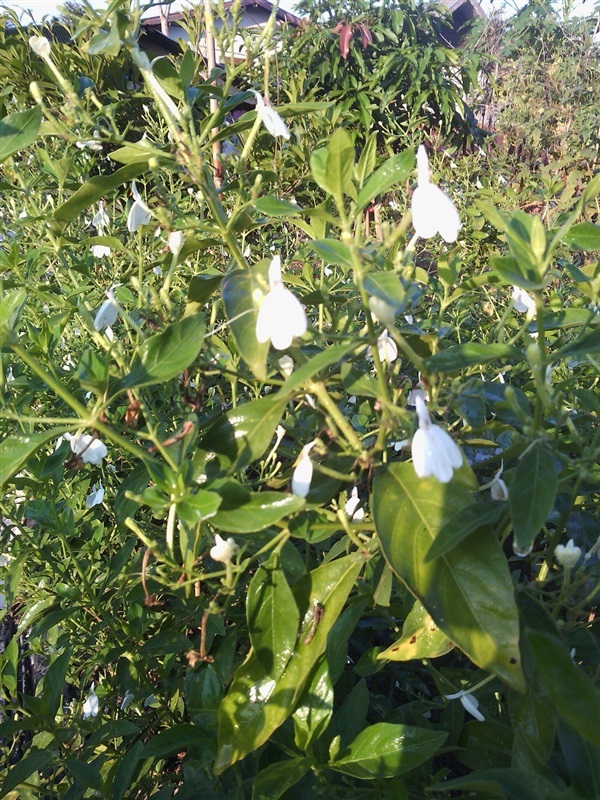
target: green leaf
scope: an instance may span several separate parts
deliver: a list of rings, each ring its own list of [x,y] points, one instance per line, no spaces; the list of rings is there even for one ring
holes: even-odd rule
[[[263,744],[292,712],[315,665],[324,652],[328,634],[354,586],[362,567],[364,557],[351,555],[322,565],[301,579],[293,588],[293,595],[302,620],[295,647],[283,674],[276,680],[270,677],[253,651],[237,671],[232,685],[219,710],[219,753],[215,769],[218,774]],[[318,622],[314,610],[318,605],[321,612]]]
[[[569,725],[583,737],[600,747],[600,727],[598,723],[600,716],[600,691],[580,667],[574,663],[567,648],[557,637],[543,631],[530,629],[526,634],[533,651],[540,679],[550,702]]]
[[[336,364],[343,358],[355,349],[357,345],[353,342],[331,346],[319,353],[289,375],[279,391],[278,396],[287,398],[290,395],[303,387],[306,382],[311,380],[321,372],[331,366]]]
[[[0,486],[7,482],[13,475],[17,473],[24,464],[50,440],[56,439],[64,433],[67,428],[54,428],[41,433],[8,437],[0,443]]]
[[[483,526],[496,524],[506,510],[506,503],[499,501],[485,501],[472,504],[466,507],[453,517],[442,527],[428,551],[424,561],[429,562],[451,550],[459,543]]]
[[[14,332],[27,299],[27,292],[23,289],[17,289],[6,293],[1,297],[0,308],[0,347],[10,343],[14,336]]]
[[[190,747],[198,746],[202,738],[200,729],[195,725],[187,723],[181,723],[167,730],[162,731],[152,738],[145,746],[141,758],[162,758],[181,751],[187,751]]]
[[[413,150],[408,150],[393,156],[383,163],[369,179],[360,191],[357,200],[357,212],[361,211],[369,202],[395,185],[403,182],[408,178],[415,164],[415,155]]]
[[[281,492],[266,491],[253,493],[243,499],[240,504],[233,507],[221,507],[211,522],[215,527],[228,532],[241,534],[258,532],[273,525],[304,507],[305,503],[304,499],[291,494],[285,494]]]
[[[455,779],[447,780],[429,787],[429,791],[436,792],[443,792],[447,798],[449,792],[467,791],[469,797],[501,798],[501,800],[577,800],[576,796],[569,791],[552,783],[545,778],[535,772],[510,768],[501,768],[478,771],[471,775]]]
[[[138,763],[143,751],[144,746],[142,741],[137,741],[117,762],[110,792],[111,800],[122,800],[128,790],[130,790],[133,777],[138,768]]]
[[[253,205],[259,212],[271,217],[277,218],[300,214],[303,210],[296,204],[285,201],[275,197],[265,196],[254,201]]]
[[[479,666],[496,674],[516,690],[524,690],[524,683],[518,646],[519,624],[512,583],[504,555],[497,539],[489,530],[484,529],[464,540],[449,552],[431,562],[425,562],[425,555],[442,528],[470,502],[470,493],[457,483],[443,484],[433,479],[418,479],[411,463],[390,464],[375,477],[372,507],[376,529],[386,558],[396,573],[423,604],[439,628]]]
[[[566,234],[563,239],[564,243],[573,249],[587,251],[600,251],[600,226],[588,221],[585,221],[574,225]]]
[[[570,726],[561,720],[558,729],[558,736],[562,752],[567,763],[571,777],[571,782],[576,790],[584,797],[590,800],[595,800],[600,797],[600,747],[595,745],[583,738]]]
[[[10,114],[0,120],[0,164],[15,153],[31,145],[37,138],[41,124],[42,118],[41,106],[36,106],[27,110]]]
[[[524,356],[523,352],[517,348],[512,346],[498,343],[490,344],[469,343],[452,346],[424,359],[424,366],[429,372],[446,373],[456,372],[463,369],[499,360],[500,361],[518,362],[523,360]]]
[[[270,444],[276,428],[280,422],[286,402],[285,398],[273,397],[264,397],[241,405],[222,416],[212,425],[203,437],[200,445],[204,450],[224,456],[238,469],[249,464],[262,456]]]
[[[205,332],[204,317],[200,315],[191,315],[169,325],[164,331],[145,340],[140,346],[132,364],[129,374],[117,382],[115,391],[122,391],[129,388],[162,383],[176,377],[195,361],[202,347]]]
[[[257,774],[252,793],[252,800],[278,800],[284,793],[298,782],[308,771],[311,765],[311,760],[307,757],[288,759],[270,765]]]
[[[226,275],[222,284],[222,295],[231,330],[241,357],[259,380],[266,380],[266,365],[270,342],[259,343],[256,337],[256,326],[259,308],[254,299],[255,293],[265,294],[268,288],[265,277],[269,262],[265,259],[257,265],[250,271],[237,270]]]
[[[246,610],[249,635],[255,658],[259,661],[268,675],[275,679],[281,676],[291,657],[297,639],[300,614],[291,589],[288,584],[280,564],[280,553],[274,552],[267,561],[260,566],[249,585]]]
[[[55,752],[49,749],[37,750],[31,748],[26,753],[24,757],[16,764],[10,767],[8,773],[0,791],[0,798],[4,797],[10,792],[20,787],[35,772],[41,770],[53,761],[55,757]]]
[[[568,345],[551,355],[552,361],[573,356],[590,354],[600,352],[600,327],[585,334],[572,343]]]
[[[71,654],[69,650],[67,649],[53,661],[43,679],[43,689],[42,696],[41,713],[46,717],[53,722],[61,703],[63,691]]]
[[[80,759],[66,759],[63,763],[71,774],[83,787],[93,789],[102,792],[103,788],[103,782],[98,764],[88,763]]]
[[[204,490],[200,489],[192,494],[188,493],[181,502],[177,503],[177,512],[179,517],[188,525],[193,526],[207,519],[214,519],[222,500],[221,496],[213,491]]]
[[[494,273],[501,278],[504,283],[517,286],[526,290],[534,290],[544,288],[545,282],[537,276],[524,275],[516,259],[511,256],[492,256],[489,261],[490,267]]]
[[[221,285],[223,278],[221,274],[214,275],[210,274],[200,274],[192,277],[188,289],[187,303],[193,302],[203,304],[207,302],[213,294]]]
[[[377,660],[404,661],[427,658],[435,658],[450,652],[455,646],[435,623],[430,615],[421,603],[417,600],[414,604],[404,623],[401,638],[385,650],[377,655]]]
[[[515,552],[524,555],[530,552],[534,540],[552,510],[557,490],[558,481],[552,456],[543,444],[535,443],[525,454],[518,463],[513,479],[508,489],[509,497],[509,505],[515,540],[514,545]]]
[[[392,271],[371,273],[365,276],[363,283],[364,288],[367,293],[382,300],[393,308],[396,315],[402,313],[420,297],[421,291],[414,283],[404,281]]]
[[[124,184],[135,179],[147,170],[147,165],[138,163],[125,166],[106,176],[95,176],[88,181],[73,194],[70,199],[56,209],[53,216],[57,220],[63,222],[69,222],[96,202]]]
[[[296,746],[303,751],[307,751],[311,744],[323,734],[327,728],[333,714],[334,692],[327,659],[323,658],[311,679],[306,685],[293,714]]]
[[[316,252],[317,256],[323,260],[327,264],[332,264],[339,265],[348,269],[353,268],[353,262],[351,253],[347,245],[335,239],[318,239],[308,243],[311,248]]]
[[[371,780],[381,778],[391,778],[408,772],[431,758],[440,748],[449,734],[443,731],[434,731],[405,725],[382,722],[372,725],[363,730],[349,746],[342,751],[341,755],[329,763],[330,768],[362,780]]]
[[[338,128],[332,137],[327,148],[314,151],[310,159],[311,171],[316,182],[323,190],[332,195],[339,204],[346,193],[352,197],[355,193],[354,185],[352,180],[354,168],[354,147],[350,136],[344,128]]]
[[[355,177],[358,187],[362,188],[366,180],[375,168],[377,151],[377,133],[373,132],[369,136],[361,153],[357,164],[355,168]]]

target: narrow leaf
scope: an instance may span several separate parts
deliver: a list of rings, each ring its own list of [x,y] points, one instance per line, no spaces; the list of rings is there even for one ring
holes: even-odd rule
[[[552,457],[542,444],[534,444],[519,462],[509,489],[509,504],[515,540],[515,551],[521,554],[529,554],[535,538],[548,517],[553,506],[558,484],[558,481]]]

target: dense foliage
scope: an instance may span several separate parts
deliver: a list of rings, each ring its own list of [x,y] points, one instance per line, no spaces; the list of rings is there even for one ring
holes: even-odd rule
[[[376,85],[363,85],[367,103],[320,90],[316,60],[326,50],[345,76],[339,35],[310,23],[321,44],[300,76],[301,50],[277,51],[266,36],[242,64],[231,63],[207,75],[192,42],[180,57],[154,59],[138,47],[138,4],[115,0],[106,14],[90,12],[63,45],[3,20],[0,66],[3,87],[0,125],[1,425],[0,457],[3,612],[0,646],[0,798],[412,798],[439,797],[594,800],[600,788],[598,645],[594,605],[598,592],[600,448],[598,381],[600,264],[598,148],[559,154],[549,145],[546,165],[515,174],[501,139],[462,155],[452,138],[453,116],[441,103],[435,132],[421,110],[433,91],[450,102],[458,88],[416,48],[397,75],[422,67],[427,95],[405,93],[408,114],[391,120],[384,147],[373,121],[386,118]],[[363,51],[364,8],[353,6],[346,62],[370,71],[360,59],[391,56],[383,19],[368,21],[374,43]],[[430,38],[438,25],[407,0],[389,12],[409,33]],[[524,83],[502,111],[507,131],[526,103]],[[271,109],[244,87],[289,101]],[[536,37],[513,58],[533,59]],[[587,93],[572,118],[588,120]],[[439,47],[448,64],[457,54]]]

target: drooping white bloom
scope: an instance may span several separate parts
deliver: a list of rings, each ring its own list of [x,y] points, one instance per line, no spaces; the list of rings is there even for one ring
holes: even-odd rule
[[[562,567],[566,569],[572,569],[578,562],[582,554],[582,549],[579,547],[574,545],[574,540],[570,539],[566,546],[560,544],[555,547],[555,558]]]
[[[152,270],[153,273],[158,276],[162,276],[163,272],[161,267],[157,265]]]
[[[90,509],[96,505],[101,504],[104,498],[105,491],[101,481],[97,482],[99,483],[93,485],[90,494],[86,498],[86,507]]]
[[[292,493],[300,497],[305,497],[309,494],[313,473],[313,465],[309,453],[316,443],[315,440],[303,447],[292,477]]]
[[[266,105],[262,96],[258,91],[251,90],[256,99],[256,109],[258,117],[260,118],[268,132],[274,137],[281,136],[286,139],[290,139],[290,132],[286,124],[277,112],[271,107]]]
[[[49,40],[43,36],[33,36],[29,38],[29,46],[34,53],[40,57],[44,58],[48,58],[50,55],[51,48]]]
[[[256,328],[256,338],[261,344],[271,340],[274,348],[278,350],[285,350],[290,346],[294,337],[303,335],[307,329],[307,319],[303,306],[293,293],[284,286],[281,276],[281,262],[278,254],[271,261],[269,269],[269,278],[270,290],[263,300],[257,317]]]
[[[288,355],[284,355],[278,360],[278,364],[283,374],[287,376],[291,375],[293,371],[294,367],[294,363],[292,358]]]
[[[106,292],[107,298],[101,306],[94,320],[94,326],[95,330],[100,331],[104,328],[110,328],[116,322],[119,311],[119,307],[111,288]]]
[[[503,472],[503,462],[500,469],[495,474],[490,487],[491,496],[493,500],[500,501],[508,500],[508,491],[505,483],[501,476]]]
[[[452,200],[437,185],[430,183],[429,168],[427,154],[424,146],[420,144],[417,153],[418,184],[413,194],[412,203],[412,221],[417,236],[424,239],[428,239],[439,233],[446,242],[451,243],[456,241],[461,225],[459,214]]]
[[[386,328],[378,338],[377,343],[377,347],[379,358],[381,362],[389,362],[390,364],[398,357],[398,350],[395,342],[389,335]]]
[[[365,513],[363,508],[359,508],[361,501],[359,497],[357,488],[355,485],[345,505],[345,512],[352,520],[361,521],[364,519]]]
[[[96,244],[91,247],[92,255],[96,258],[100,258],[105,257],[110,255],[112,251],[110,247],[104,245],[100,245]]]
[[[131,705],[135,698],[134,694],[131,690],[127,690],[121,702],[120,706],[120,710],[123,711],[127,709]]]
[[[101,199],[98,203],[98,210],[92,219],[92,224],[96,229],[99,235],[103,235],[105,227],[108,227],[110,221],[108,216],[104,209],[104,203]]]
[[[100,465],[103,459],[107,454],[107,447],[98,439],[93,437],[89,434],[83,434],[79,433],[73,436],[67,433],[63,437],[70,441],[70,446],[73,453],[81,456],[83,463],[89,463],[93,465]]]
[[[92,684],[90,691],[83,705],[83,718],[84,720],[96,717],[99,711],[99,700],[95,693],[94,684]]]
[[[75,142],[77,148],[84,150],[87,149],[94,151],[102,151],[102,144],[94,140],[81,140]]]
[[[169,249],[172,254],[176,256],[180,251],[183,245],[184,241],[184,234],[180,231],[172,231],[169,235],[167,239],[167,244]]]
[[[536,308],[535,300],[534,300],[529,293],[517,286],[513,286],[511,298],[512,296],[513,303],[515,310],[521,313],[526,313],[530,316],[534,316]]]
[[[417,397],[421,397],[421,398],[425,403],[428,398],[428,394],[426,390],[421,388],[409,390],[407,397],[407,405],[416,406]]]
[[[461,691],[455,694],[445,695],[446,699],[452,700],[453,699],[460,699],[461,703],[467,712],[473,716],[476,720],[481,722],[485,721],[485,717],[478,709],[479,704],[476,698],[471,694],[465,691]]]
[[[215,536],[215,544],[210,551],[210,557],[215,561],[225,563],[230,563],[239,550],[239,547],[232,536],[225,540],[217,533]]]
[[[127,219],[127,227],[130,232],[136,232],[140,226],[147,225],[151,217],[150,209],[142,198],[137,188],[135,181],[132,181],[132,194],[134,198],[134,202],[129,211]]]
[[[416,408],[419,421],[419,428],[413,437],[411,451],[415,471],[418,477],[422,478],[432,476],[441,482],[446,483],[451,480],[454,469],[458,469],[462,464],[463,459],[461,451],[448,433],[440,427],[432,422],[427,408],[422,398],[416,397]]]

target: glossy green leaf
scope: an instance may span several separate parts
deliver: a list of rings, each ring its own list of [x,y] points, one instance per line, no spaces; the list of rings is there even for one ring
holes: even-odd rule
[[[434,731],[405,725],[380,722],[369,726],[361,732],[351,744],[341,752],[337,758],[329,763],[330,768],[362,780],[372,780],[380,778],[391,778],[408,772],[431,758],[443,744],[448,734],[443,731]]]
[[[541,682],[550,702],[567,723],[584,738],[600,747],[600,727],[598,723],[600,716],[600,691],[580,667],[574,663],[569,651],[557,637],[543,631],[529,629],[527,633],[527,638],[532,648]]]
[[[187,750],[191,747],[198,746],[201,739],[201,730],[195,725],[186,723],[182,723],[170,728],[162,731],[150,739],[145,746],[142,754],[142,758],[163,758],[172,754]]]
[[[312,761],[308,758],[291,758],[270,765],[258,773],[254,782],[252,793],[252,800],[277,800],[303,777],[308,772]]]
[[[188,493],[182,501],[177,504],[177,512],[179,517],[189,525],[195,525],[205,520],[210,519],[214,521],[216,513],[222,501],[221,496],[215,492],[201,489],[193,493]]]
[[[356,345],[353,341],[345,344],[335,345],[327,348],[311,358],[301,366],[293,371],[287,378],[279,391],[278,396],[286,397],[299,390],[309,381],[313,379],[317,376],[324,370],[336,364],[342,359],[356,349]]]
[[[357,211],[361,211],[367,204],[396,184],[404,182],[409,176],[415,164],[415,155],[413,150],[407,150],[388,159],[373,173],[360,191],[357,200]]]
[[[536,443],[524,455],[519,462],[509,489],[509,505],[514,535],[514,549],[520,554],[527,554],[531,549],[535,538],[546,521],[553,507],[558,485],[558,480],[552,456],[542,444]]]
[[[304,499],[289,493],[266,491],[251,494],[236,506],[221,507],[212,521],[214,526],[228,532],[241,534],[258,532],[275,524],[286,517],[304,507],[305,503]]]
[[[455,647],[444,632],[438,627],[422,604],[416,600],[403,625],[401,638],[377,656],[378,660],[404,661],[427,658],[436,658],[449,652]]]
[[[25,463],[48,442],[59,437],[65,432],[66,428],[53,428],[42,433],[14,436],[3,439],[0,443],[0,487],[21,469]]]
[[[309,681],[306,685],[292,717],[294,724],[296,746],[303,751],[307,751],[311,744],[323,734],[329,724],[333,713],[334,697],[334,691],[327,659],[323,658]]]
[[[314,250],[318,257],[322,259],[327,264],[335,264],[350,269],[354,266],[351,253],[347,245],[335,239],[318,239],[313,241],[309,242],[309,246]]]
[[[132,364],[129,374],[116,383],[115,391],[165,382],[176,377],[193,363],[200,351],[204,340],[205,326],[204,317],[200,315],[191,315],[169,325],[164,331],[145,340],[140,346]]]
[[[522,351],[516,347],[499,343],[491,344],[481,344],[472,342],[467,344],[451,346],[425,359],[424,366],[429,372],[446,373],[456,372],[467,368],[495,361],[519,362],[525,358]]]
[[[300,214],[302,209],[296,204],[285,201],[275,197],[265,196],[254,201],[253,205],[259,212],[271,217],[277,218]]]
[[[346,557],[323,564],[301,579],[293,588],[294,599],[300,612],[301,622],[294,651],[282,675],[276,681],[266,672],[263,665],[252,651],[235,675],[233,683],[219,710],[219,750],[216,771],[221,772],[267,741],[271,735],[289,716],[298,701],[315,665],[324,652],[329,631],[341,612],[362,568],[363,558],[359,555]],[[317,621],[314,610],[318,603],[322,613]]]
[[[114,190],[138,177],[147,170],[146,164],[134,163],[120,168],[110,175],[96,176],[92,178],[82,186],[64,203],[56,209],[53,216],[57,221],[68,222],[72,220],[102,198],[111,194]]]
[[[371,175],[376,166],[377,146],[377,132],[372,132],[368,138],[363,148],[358,161],[355,167],[355,177],[358,187],[362,188],[369,175]]]
[[[425,562],[425,555],[442,528],[470,502],[470,493],[457,483],[443,484],[433,479],[418,479],[411,463],[390,464],[375,477],[372,508],[377,532],[386,558],[396,573],[423,604],[441,630],[479,666],[496,674],[518,691],[524,688],[518,643],[519,639],[519,624],[512,583],[504,555],[496,537],[488,530],[484,529],[464,540],[450,551],[431,562]]]
[[[190,303],[194,302],[202,304],[206,303],[217,289],[221,286],[223,276],[220,274],[215,275],[211,274],[200,274],[192,277],[189,284],[187,300]]]
[[[239,468],[256,460],[262,456],[270,444],[276,428],[280,422],[287,400],[276,397],[264,397],[241,405],[221,416],[217,420],[202,437],[201,448],[225,457]]]
[[[573,225],[565,235],[563,241],[569,246],[574,249],[586,251],[600,251],[600,226],[588,221],[586,221]]]
[[[222,294],[230,327],[241,357],[259,380],[266,380],[266,365],[270,342],[259,343],[256,337],[256,329],[259,307],[254,298],[256,292],[263,296],[268,290],[268,284],[265,277],[268,264],[265,260],[250,271],[237,270],[226,275],[222,284]]]
[[[442,527],[428,551],[424,560],[428,562],[446,553],[460,542],[485,525],[495,525],[506,511],[506,506],[505,502],[489,500],[470,504],[453,517]]]
[[[281,566],[279,553],[275,552],[259,568],[253,577],[248,589],[246,611],[250,641],[256,658],[270,677],[276,679],[282,674],[290,659],[297,639],[300,613]]]
[[[4,162],[9,157],[19,151],[31,145],[37,139],[42,119],[42,111],[41,106],[37,105],[29,110],[11,113],[0,120],[0,163]]]
[[[50,749],[37,750],[30,748],[25,754],[23,758],[10,768],[0,790],[0,798],[4,798],[8,793],[18,788],[27,781],[32,774],[46,767],[54,760],[56,753]]]

